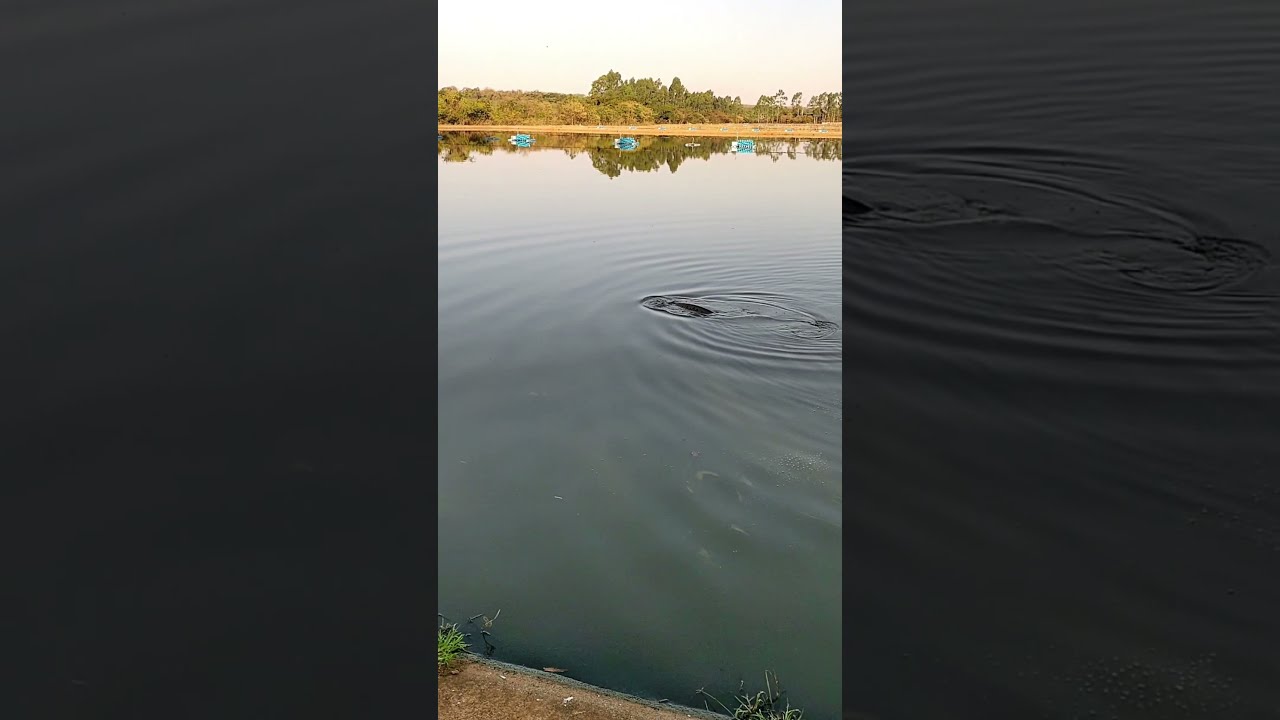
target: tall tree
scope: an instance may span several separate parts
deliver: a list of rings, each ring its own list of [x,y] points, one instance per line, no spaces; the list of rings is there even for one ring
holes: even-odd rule
[[[618,91],[622,85],[622,79],[620,74],[612,70],[596,79],[591,85],[590,96],[598,101],[604,100],[610,95]]]

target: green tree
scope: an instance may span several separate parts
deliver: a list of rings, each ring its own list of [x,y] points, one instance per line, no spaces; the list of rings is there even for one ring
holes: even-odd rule
[[[560,110],[561,118],[565,124],[577,125],[580,124],[588,124],[593,116],[598,117],[598,113],[593,113],[591,108],[581,101],[574,99],[566,102],[561,105]]]
[[[596,79],[591,85],[590,96],[598,101],[604,100],[617,92],[622,87],[622,79],[620,74],[612,70]]]
[[[669,95],[675,102],[679,103],[687,97],[688,92],[682,82],[678,77],[674,77],[671,82],[669,89]]]
[[[789,97],[781,90],[771,96],[762,95],[755,105],[747,108],[740,97],[718,96],[711,90],[692,91],[676,76],[668,87],[658,78],[624,78],[612,69],[592,82],[586,94],[510,91],[475,88],[444,87],[438,90],[438,116],[441,124],[559,124],[638,123],[781,122],[803,122],[841,119],[840,93],[819,93],[804,106],[801,92]]]

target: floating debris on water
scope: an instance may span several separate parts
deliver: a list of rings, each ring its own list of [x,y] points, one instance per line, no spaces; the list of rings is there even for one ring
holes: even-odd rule
[[[717,478],[722,477],[716,473],[712,471],[706,470],[700,470],[695,473],[695,478],[699,480],[703,480],[707,477],[713,477]]]
[[[749,536],[749,533],[743,529],[733,524],[729,526],[732,531],[737,532],[745,536]]]

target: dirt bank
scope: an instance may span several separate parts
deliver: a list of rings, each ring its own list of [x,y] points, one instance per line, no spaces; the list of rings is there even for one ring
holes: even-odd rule
[[[720,124],[611,126],[547,125],[439,125],[439,131],[553,133],[576,134],[623,135],[709,136],[720,135],[732,137],[809,138],[842,138],[842,125],[834,123],[822,124]]]
[[[588,685],[563,676],[471,656],[458,662],[452,669],[438,678],[438,717],[442,720],[663,720],[726,720],[726,716],[713,714],[703,710],[650,702]]]

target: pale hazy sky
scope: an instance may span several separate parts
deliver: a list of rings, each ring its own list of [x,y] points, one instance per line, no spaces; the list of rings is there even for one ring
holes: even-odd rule
[[[692,91],[712,90],[718,95],[740,96],[747,105],[782,88],[789,96],[800,90],[807,98],[819,92],[841,91],[841,2],[837,0],[652,0],[646,3],[494,0],[487,2],[442,1],[439,5],[439,86],[587,93],[593,80],[612,69],[626,78],[655,77],[668,84],[676,76]]]

